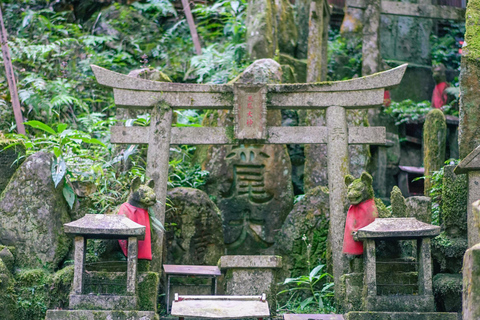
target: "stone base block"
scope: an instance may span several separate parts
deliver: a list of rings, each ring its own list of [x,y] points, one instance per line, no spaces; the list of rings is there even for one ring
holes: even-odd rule
[[[82,309],[91,310],[113,310],[117,309],[124,310],[135,310],[137,307],[137,300],[136,296],[125,296],[103,295],[81,295],[71,294],[70,299],[69,308],[78,310]]]
[[[457,320],[457,313],[449,313],[427,312],[384,312],[358,311],[354,311],[348,313],[344,316],[345,320],[410,320]]]
[[[158,316],[155,312],[151,311],[132,311],[102,310],[48,310],[46,316],[45,320],[113,320],[159,320]]]
[[[405,312],[430,312],[434,311],[434,299],[433,295],[388,295],[384,296],[366,296],[366,309],[374,311],[390,311],[395,310]]]

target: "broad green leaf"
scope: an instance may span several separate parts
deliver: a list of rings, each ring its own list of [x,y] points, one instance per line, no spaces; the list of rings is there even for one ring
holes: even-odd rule
[[[307,306],[312,303],[314,298],[313,297],[309,297],[307,298],[303,301],[300,304],[300,309],[302,310]]]
[[[74,191],[68,183],[65,183],[62,191],[65,198],[70,208],[71,209],[72,209],[76,198]]]
[[[61,149],[57,146],[55,146],[53,150],[55,156],[58,158],[61,156]]]
[[[62,133],[67,127],[69,125],[62,123],[61,123],[57,125],[57,131],[58,133]]]
[[[323,269],[324,265],[321,264],[317,266],[311,271],[309,275],[310,279],[311,279],[316,276],[318,272],[322,269]]]
[[[55,187],[56,188],[66,173],[66,165],[65,161],[61,158],[55,158],[52,162],[52,166],[51,170],[52,174],[52,177]]]
[[[28,125],[34,128],[36,128],[52,134],[55,135],[56,133],[51,127],[39,121],[35,120],[31,120],[31,121],[24,122],[25,125]]]

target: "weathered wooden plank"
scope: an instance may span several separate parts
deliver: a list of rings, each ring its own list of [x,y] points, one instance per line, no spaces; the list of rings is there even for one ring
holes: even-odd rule
[[[188,265],[170,265],[164,264],[163,267],[166,275],[199,275],[206,276],[204,275],[216,276],[220,276],[221,272],[218,266],[210,266]]]
[[[336,92],[298,92],[268,93],[267,96],[267,105],[269,109],[288,109],[292,108],[301,109],[315,109],[326,108],[332,106],[339,106],[358,109],[381,105],[383,103],[384,95],[384,88],[380,89]]]
[[[422,18],[441,19],[448,20],[465,21],[465,9],[456,7],[437,5],[409,3],[405,2],[385,1],[381,1],[381,14],[406,16]],[[364,9],[366,8],[365,0],[351,0],[348,4],[350,7]]]
[[[362,77],[344,81],[325,82],[300,84],[271,84],[267,85],[269,94],[271,92],[297,92],[301,93],[306,92],[317,92],[340,91],[352,91],[376,89],[393,87],[399,84],[404,74],[408,64],[404,64],[395,68],[382,72]]]
[[[233,92],[233,85],[214,85],[192,84],[171,83],[154,81],[132,77],[102,68],[92,64],[91,67],[98,83],[105,86],[113,88],[137,90],[142,91],[180,92],[205,92],[212,93]]]
[[[222,127],[172,127],[170,144],[179,145],[183,144],[196,145],[203,145],[232,144],[226,133],[226,128]],[[149,139],[148,138],[150,131],[149,127],[127,127],[115,126],[111,128],[111,143],[130,144],[148,144]]]
[[[188,92],[169,92],[147,91],[140,91],[121,89],[113,89],[114,93],[115,105],[130,108],[145,108],[152,107],[161,101],[163,101],[171,107],[175,109],[233,109],[233,95],[227,95],[223,93]]]
[[[362,144],[381,145],[385,145],[387,141],[386,140],[386,131],[385,127],[361,127],[356,126],[352,127],[348,127],[348,144]]]

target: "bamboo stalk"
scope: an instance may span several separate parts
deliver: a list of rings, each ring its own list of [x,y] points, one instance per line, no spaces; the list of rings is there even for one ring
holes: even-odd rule
[[[195,24],[192,13],[191,12],[188,0],[182,0],[182,3],[187,20],[192,38],[196,51],[197,55],[203,54],[202,53],[202,51],[200,43]]]
[[[2,12],[0,4],[0,39],[6,72],[6,75],[11,97],[11,100],[14,112],[16,123],[17,128],[17,132],[21,134],[25,134],[25,128],[23,122],[23,118],[20,106],[16,85],[15,76],[13,70],[10,53],[7,41],[7,34],[4,25]]]

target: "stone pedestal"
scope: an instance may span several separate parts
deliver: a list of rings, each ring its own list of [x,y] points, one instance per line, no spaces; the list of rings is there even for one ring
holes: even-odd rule
[[[468,241],[468,246],[471,247],[480,242],[480,232],[479,228],[475,227],[475,222],[473,216],[473,210],[472,203],[480,198],[480,144],[469,154],[462,160],[454,170],[455,174],[463,174],[467,172],[468,176],[467,217]]]
[[[277,272],[282,266],[282,258],[279,256],[243,256],[238,255],[234,256],[223,256],[220,260],[220,268],[226,272],[225,283],[225,295],[260,295],[265,293],[270,307],[271,315],[275,314],[276,304],[277,284],[279,280],[277,276]]]
[[[67,319],[72,320],[126,320],[124,319],[133,320],[158,320],[159,316],[155,312],[151,311],[122,311],[114,310],[116,311],[84,310],[48,310],[46,316],[46,320],[63,320]]]
[[[480,243],[467,250],[467,251],[464,257],[463,268],[463,319],[466,320],[480,318]],[[480,201],[476,201],[472,206],[477,217],[478,218],[480,214]]]

